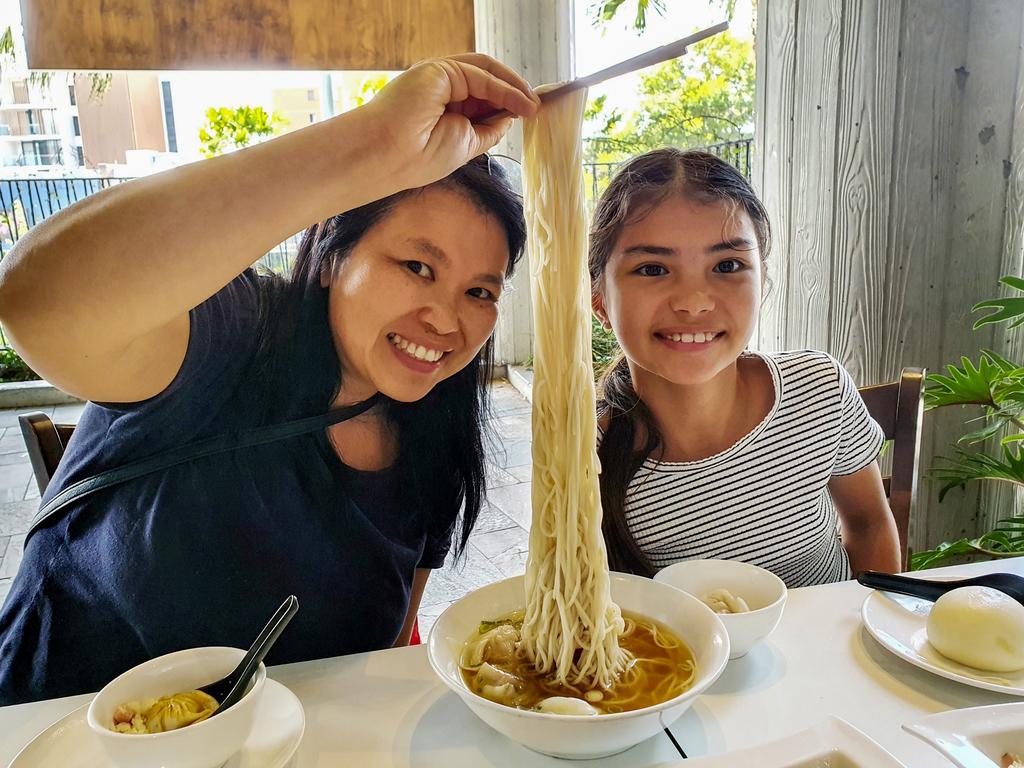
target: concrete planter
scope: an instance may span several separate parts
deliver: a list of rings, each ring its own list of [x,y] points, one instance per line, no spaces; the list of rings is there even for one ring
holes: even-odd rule
[[[47,382],[40,380],[33,381],[0,383],[0,409],[23,408],[69,404],[81,402],[78,398],[63,392]]]
[[[532,391],[533,369],[518,365],[508,365],[507,376],[508,380],[517,391],[532,404]]]

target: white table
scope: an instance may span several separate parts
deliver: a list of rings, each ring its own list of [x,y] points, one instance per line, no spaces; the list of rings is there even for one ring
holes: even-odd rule
[[[729,665],[719,680],[670,729],[690,758],[751,746],[804,729],[835,713],[870,735],[911,768],[949,767],[936,751],[902,731],[899,725],[945,709],[1009,702],[1017,699],[949,681],[907,664],[880,647],[862,628],[859,608],[870,591],[853,582],[792,590],[781,624],[768,641]],[[422,646],[274,667],[269,675],[286,685],[303,701],[307,730],[296,762],[299,768],[403,766],[497,766],[511,768],[573,765],[530,752],[489,729],[435,679]],[[85,695],[0,709],[0,766],[5,765],[37,732],[90,699]],[[642,766],[680,760],[668,737],[661,734],[618,756],[577,764],[589,767]],[[930,572],[969,575],[998,570],[1024,574],[1024,557]]]

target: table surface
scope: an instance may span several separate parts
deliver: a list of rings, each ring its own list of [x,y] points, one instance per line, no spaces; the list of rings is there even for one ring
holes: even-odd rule
[[[1019,699],[950,681],[913,666],[886,651],[862,628],[860,606],[871,591],[852,581],[791,590],[781,624],[772,635],[743,658],[731,661],[720,678],[670,729],[689,757],[720,753],[773,740],[817,724],[828,715],[838,715],[873,738],[911,768],[951,765],[924,743],[901,730],[901,724],[947,709],[1011,702]],[[490,766],[520,768],[568,765],[563,761],[536,754],[508,740],[479,721],[461,701],[438,681],[428,664],[425,645],[273,667],[268,674],[291,689],[303,703],[307,728],[296,761],[298,768],[329,766],[422,766],[427,767]],[[0,708],[0,765],[6,765],[36,734],[91,698],[86,695]],[[643,766],[680,761],[679,753],[663,733],[619,755],[584,763],[589,768]],[[928,573],[947,576],[1003,571],[1024,575],[1024,557],[935,570]]]

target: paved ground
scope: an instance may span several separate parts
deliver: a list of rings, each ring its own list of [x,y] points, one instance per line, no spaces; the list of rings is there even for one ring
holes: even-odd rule
[[[421,631],[425,634],[436,618],[447,606],[471,590],[502,578],[522,573],[525,567],[530,513],[530,405],[511,385],[503,381],[494,384],[492,426],[496,440],[488,451],[488,506],[481,515],[464,558],[458,563],[449,562],[444,569],[435,572],[430,579],[421,606],[420,617]],[[16,419],[18,413],[30,410],[42,410],[59,422],[76,423],[83,405],[62,405],[33,409],[0,410],[0,603],[4,599],[19,565],[25,533],[38,505],[38,493]]]

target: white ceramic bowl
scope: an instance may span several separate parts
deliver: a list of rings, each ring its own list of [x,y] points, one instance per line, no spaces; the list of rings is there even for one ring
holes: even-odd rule
[[[87,712],[87,724],[100,741],[111,761],[118,768],[218,768],[243,746],[251,730],[258,701],[264,690],[267,669],[261,664],[247,693],[231,708],[206,720],[177,730],[156,734],[125,734],[110,730],[115,709],[121,704],[191,690],[222,678],[232,671],[245,655],[245,650],[226,647],[201,647],[176,652],[152,659],[126,671],[102,688],[92,701]]]
[[[683,561],[664,568],[655,575],[655,580],[675,587],[699,598],[716,589],[726,589],[736,596],[743,598],[751,610],[745,613],[719,615],[729,634],[732,659],[741,657],[773,631],[780,621],[787,597],[787,589],[784,582],[772,572],[757,566],[739,561],[707,559]]]
[[[695,684],[684,693],[663,703],[634,711],[590,717],[576,717],[520,710],[498,704],[473,693],[464,684],[458,662],[463,645],[477,629],[481,620],[498,618],[524,606],[523,576],[497,582],[475,591],[448,608],[432,627],[428,641],[428,656],[434,670],[446,685],[463,699],[472,711],[486,723],[507,737],[535,751],[563,758],[596,758],[620,752],[656,734],[680,716],[700,693],[709,687],[722,672],[728,660],[729,640],[723,624],[713,612],[698,600],[680,591],[642,577],[612,573],[611,597],[625,611],[657,620],[673,630],[689,647],[695,656],[697,671]]]

